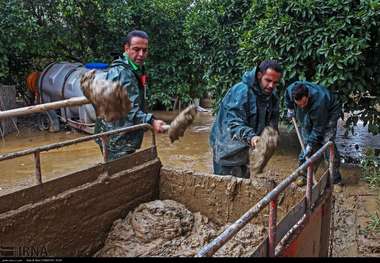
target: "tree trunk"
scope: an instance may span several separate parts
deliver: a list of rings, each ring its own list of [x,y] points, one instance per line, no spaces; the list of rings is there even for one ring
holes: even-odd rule
[[[8,110],[16,108],[16,90],[15,86],[9,86],[0,84],[0,111]],[[3,136],[12,132],[16,131],[17,118],[7,118],[9,119],[0,120],[0,136],[3,135]]]

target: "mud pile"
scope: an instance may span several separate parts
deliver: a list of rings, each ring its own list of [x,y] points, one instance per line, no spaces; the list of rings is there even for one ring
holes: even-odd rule
[[[192,214],[184,205],[172,200],[158,200],[142,204],[133,211],[128,214],[126,218],[115,221],[102,249],[95,254],[96,257],[128,257],[151,256],[190,257],[194,256],[203,246],[210,242],[222,232],[229,225],[223,226],[218,226],[198,212]],[[218,251],[214,256],[250,256],[256,246],[258,246],[266,233],[264,227],[260,225],[248,224],[231,240]]]

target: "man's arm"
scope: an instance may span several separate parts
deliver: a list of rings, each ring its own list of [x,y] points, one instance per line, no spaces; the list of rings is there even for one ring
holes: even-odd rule
[[[312,105],[312,106],[309,112],[309,117],[312,124],[312,129],[306,141],[306,144],[311,146],[314,149],[316,145],[322,143],[324,137],[324,133],[327,125],[328,117],[328,105],[324,102],[322,103],[317,104],[319,105]]]
[[[243,86],[239,86],[234,89],[229,95],[228,101],[225,105],[225,109],[227,113],[227,133],[230,134],[231,138],[249,146],[253,145],[252,144],[252,138],[256,136],[255,132],[252,128],[248,126],[248,118],[246,108],[248,107],[248,103],[247,90]],[[257,104],[251,101],[255,105]]]

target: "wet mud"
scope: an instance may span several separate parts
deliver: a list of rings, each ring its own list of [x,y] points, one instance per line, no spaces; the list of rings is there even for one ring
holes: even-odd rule
[[[369,189],[365,182],[359,181],[360,169],[351,167],[350,172],[345,173],[346,185],[342,187],[336,187],[334,195],[333,222],[331,229],[331,238],[332,240],[331,255],[335,257],[356,257],[360,256],[371,257],[380,257],[380,233],[375,231],[369,231],[370,215],[380,214],[380,192],[376,189]]]
[[[86,98],[89,99],[94,106],[95,104],[96,116],[103,119],[108,122],[116,121],[120,119],[121,117],[126,116],[131,109],[132,105],[130,100],[126,89],[122,86],[120,82],[115,82],[104,79],[95,79],[96,74],[96,70],[90,70],[83,75],[80,81],[81,88]]]
[[[263,173],[263,170],[274,153],[279,143],[279,137],[278,132],[271,127],[267,126],[269,127],[265,127],[255,148],[251,153],[252,157],[251,158],[251,175],[253,177],[259,173]]]
[[[123,257],[156,256],[189,257],[194,256],[205,245],[211,241],[221,233],[228,225],[222,226],[215,224],[206,217],[198,212],[194,213],[190,212],[184,205],[172,200],[158,200],[142,204],[133,211],[128,214],[126,218],[115,221],[102,249],[95,254],[96,257]],[[241,257],[251,255],[255,247],[259,245],[266,233],[265,228],[260,225],[248,224],[229,242],[214,255],[217,256],[228,256]]]
[[[190,105],[184,110],[171,122],[170,127],[168,131],[169,138],[172,143],[176,140],[177,140],[181,137],[183,137],[186,130],[193,122],[195,117],[196,117],[196,106],[194,105]]]

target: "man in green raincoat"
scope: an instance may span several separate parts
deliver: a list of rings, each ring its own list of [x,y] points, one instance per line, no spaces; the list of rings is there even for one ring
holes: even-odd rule
[[[135,125],[145,123],[151,124],[156,132],[164,132],[162,126],[166,122],[154,118],[152,114],[146,112],[145,106],[146,94],[146,78],[144,62],[148,54],[148,35],[143,31],[135,30],[129,32],[124,43],[124,53],[120,58],[115,60],[111,65],[106,77],[107,80],[116,81],[120,82],[123,87],[127,89],[128,95],[132,103],[132,108],[128,115],[116,121],[111,122],[107,122],[103,119],[97,118],[95,126],[95,133],[104,132]],[[134,152],[141,147],[144,134],[144,130],[139,130],[125,134],[121,133],[110,136],[106,146],[109,154],[109,159],[112,160]],[[97,142],[102,149],[100,139]]]
[[[299,165],[302,165],[306,160],[309,157],[318,150],[321,146],[329,141],[335,141],[338,120],[342,115],[342,107],[337,95],[333,93],[323,86],[306,81],[297,81],[288,86],[285,92],[285,103],[288,110],[288,118],[296,117],[301,126],[301,132],[305,147],[305,151],[301,151],[299,155]],[[333,176],[334,184],[340,184],[342,179],[339,171],[340,161],[340,154],[334,142],[334,167],[335,172]],[[306,179],[305,175],[301,175],[296,181],[297,185],[302,186],[306,184]],[[328,153],[324,154],[326,161],[329,158]],[[314,168],[318,168],[318,163]]]
[[[279,99],[276,94],[275,90],[282,76],[282,69],[278,62],[273,60],[268,60],[260,63],[258,67],[246,72],[243,76],[241,82],[236,84],[228,90],[219,107],[218,112],[212,127],[209,139],[209,143],[213,151],[213,164],[214,174],[221,175],[230,175],[245,178],[249,178],[250,174],[249,161],[249,147],[255,147],[261,133],[266,126],[270,126],[278,131],[279,103]]]

